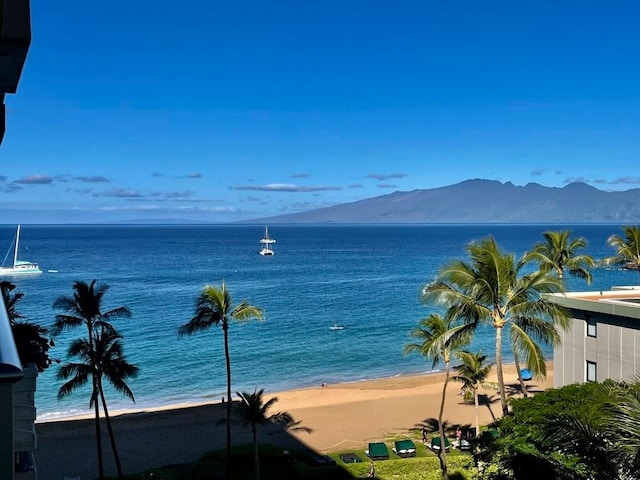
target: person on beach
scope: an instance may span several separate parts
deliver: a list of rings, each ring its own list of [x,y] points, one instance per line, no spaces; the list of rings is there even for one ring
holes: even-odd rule
[[[375,478],[375,466],[373,460],[371,460],[367,476],[367,478]]]
[[[461,426],[458,426],[455,433],[456,439],[455,443],[458,448],[460,448],[462,436],[462,431],[460,427]]]
[[[427,442],[427,432],[426,428],[423,427],[422,430],[422,438],[423,444],[426,444]]]

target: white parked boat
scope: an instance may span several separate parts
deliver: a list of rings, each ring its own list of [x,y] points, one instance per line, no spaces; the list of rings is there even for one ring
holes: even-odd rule
[[[265,233],[264,238],[261,239],[260,242],[262,244],[262,248],[260,251],[260,255],[267,256],[274,256],[274,251],[272,245],[276,243],[276,240],[269,237],[268,228],[269,227],[265,226]]]
[[[330,330],[341,330],[345,328],[343,325],[339,325],[336,321],[334,324],[335,325],[329,326]]]
[[[37,263],[22,260],[18,260],[20,232],[20,225],[18,225],[15,238],[8,250],[2,265],[3,265],[13,246],[13,264],[9,267],[0,266],[0,276],[7,275],[18,275],[37,274],[41,274],[42,271]]]

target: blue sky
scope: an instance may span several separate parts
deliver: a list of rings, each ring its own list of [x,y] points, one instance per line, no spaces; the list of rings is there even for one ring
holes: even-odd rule
[[[494,179],[521,185],[531,182],[560,187],[571,181],[584,181],[602,190],[624,190],[640,187],[640,30],[637,26],[640,8],[637,2],[571,1],[466,2],[404,1],[217,1],[51,2],[32,0],[33,38],[17,94],[6,96],[7,130],[0,152],[0,223],[74,223],[160,219],[225,222],[297,212],[402,191],[440,187],[472,178]]]

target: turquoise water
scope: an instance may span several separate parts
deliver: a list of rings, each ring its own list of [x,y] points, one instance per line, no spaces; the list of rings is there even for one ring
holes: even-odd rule
[[[221,399],[226,387],[222,332],[218,329],[193,337],[177,338],[176,329],[191,318],[196,297],[204,285],[226,283],[236,303],[245,298],[265,311],[265,321],[231,326],[230,343],[234,391],[262,388],[272,391],[305,386],[377,378],[430,371],[430,365],[417,355],[405,356],[401,352],[418,320],[433,311],[419,302],[420,288],[435,277],[438,268],[451,259],[464,257],[467,242],[492,234],[503,248],[520,254],[541,240],[541,231],[571,228],[590,242],[587,252],[598,258],[613,254],[605,239],[621,229],[617,226],[287,226],[269,225],[269,234],[277,240],[273,258],[258,255],[265,226],[22,226],[20,258],[38,262],[45,273],[35,278],[13,279],[25,296],[19,310],[41,325],[50,326],[55,316],[52,304],[59,295],[71,295],[74,280],[105,282],[111,287],[104,300],[104,309],[125,305],[131,309],[133,318],[114,322],[124,337],[127,359],[140,367],[139,377],[128,382],[136,397],[136,406],[114,392],[107,392],[111,408],[138,408]],[[58,402],[56,395],[61,383],[55,379],[57,364],[39,376],[36,400],[39,420],[88,413],[88,391],[81,391]],[[568,278],[569,290],[607,290],[613,285],[638,284],[637,272],[597,269],[591,288],[579,279]],[[64,360],[69,340],[85,333],[80,330],[59,335],[51,355]],[[493,333],[490,329],[479,331],[473,347],[492,351]],[[0,244],[10,245],[16,226],[0,227]],[[345,325],[345,330],[333,331],[328,328],[336,322]]]

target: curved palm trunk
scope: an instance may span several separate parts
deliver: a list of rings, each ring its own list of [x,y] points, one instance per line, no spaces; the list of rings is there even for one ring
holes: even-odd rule
[[[480,433],[479,429],[480,427],[479,403],[478,389],[478,386],[477,384],[473,386],[474,398],[475,412],[476,438],[479,437]]]
[[[97,452],[98,468],[98,476],[99,480],[104,480],[104,470],[102,450],[102,444],[99,414],[99,410],[98,395],[99,391],[98,382],[94,371],[92,374],[92,394],[94,402],[95,424]],[[92,367],[95,368],[95,356],[93,332],[93,326],[92,321],[88,321],[87,325],[90,354],[90,358],[93,364]]]
[[[503,326],[496,326],[496,337],[495,344],[496,366],[498,381],[500,392],[500,396],[503,415],[508,415],[508,409],[503,372],[502,353],[502,342]]]
[[[513,350],[515,364],[519,382],[520,384],[522,393],[525,398],[529,397],[528,396],[526,385],[522,377],[521,370],[518,353],[517,352],[517,348]]]
[[[259,463],[258,447],[257,436],[257,429],[255,424],[253,425],[252,426],[252,432],[254,448],[254,456],[255,476],[256,480],[260,480]]]
[[[438,421],[440,440],[440,448],[438,455],[442,472],[442,476],[443,480],[448,480],[448,476],[446,456],[446,451],[444,430],[443,423],[443,414],[445,403],[447,386],[449,381],[450,369],[450,362],[446,362],[446,373],[442,393],[441,403],[439,412]]]
[[[94,412],[95,412],[95,423],[96,439],[97,449],[98,471],[98,476],[99,480],[104,480],[104,471],[102,451],[101,437],[101,433],[99,415],[99,407],[96,382],[95,377],[93,380]]]
[[[224,341],[225,357],[227,377],[227,391],[226,414],[226,458],[225,465],[226,477],[230,479],[231,449],[231,376],[230,357],[228,341],[228,323],[224,322],[222,326],[224,334]]]
[[[115,437],[113,431],[112,426],[109,415],[106,401],[102,387],[100,384],[100,395],[106,422],[111,446],[117,471],[118,478],[122,480],[123,476],[120,460],[115,441]]]

